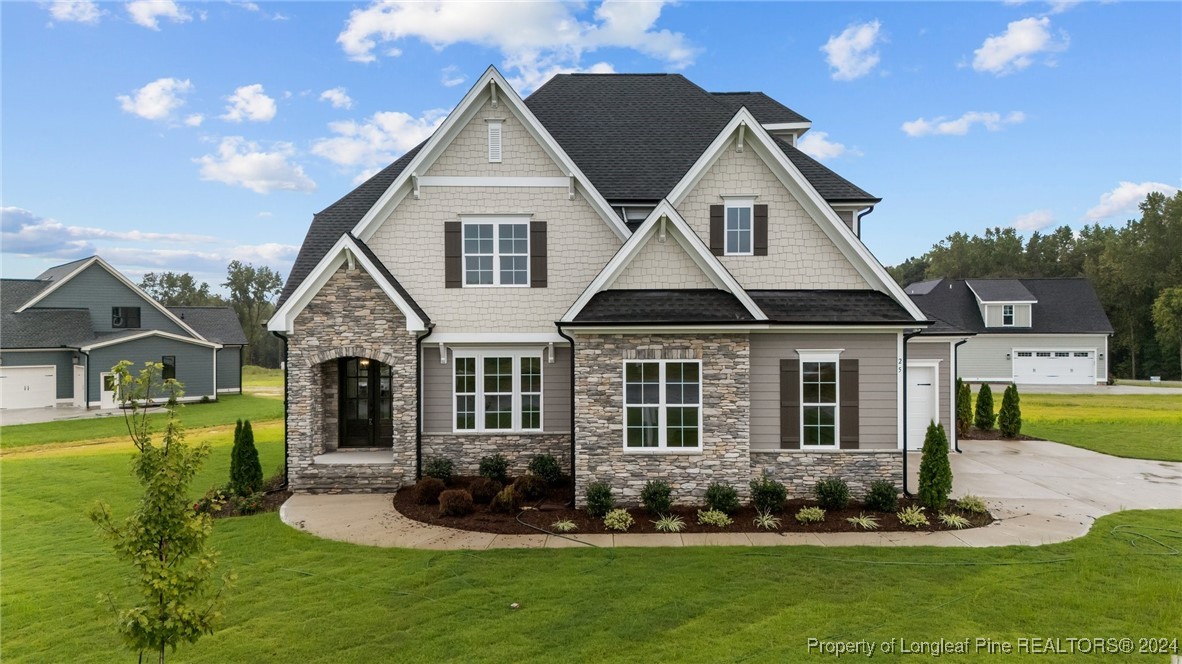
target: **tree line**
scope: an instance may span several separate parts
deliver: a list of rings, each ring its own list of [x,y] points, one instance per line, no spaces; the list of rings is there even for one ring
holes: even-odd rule
[[[1118,227],[1087,225],[1077,232],[1065,225],[1046,233],[1034,232],[1025,241],[1013,228],[988,228],[982,236],[953,233],[919,257],[913,257],[888,269],[897,282],[904,286],[927,279],[1058,277],[1089,277],[1115,330],[1109,352],[1111,376],[1126,378],[1143,378],[1154,374],[1173,379],[1182,376],[1182,191],[1172,196],[1151,192],[1139,206],[1141,216]]]
[[[228,290],[228,297],[213,293],[208,283],[197,281],[191,274],[170,272],[145,273],[138,286],[164,306],[229,306],[233,308],[244,331],[249,344],[245,350],[244,361],[248,364],[278,368],[283,358],[283,343],[264,329],[265,324],[275,310],[274,299],[282,291],[283,281],[278,272],[266,266],[257,267],[235,260],[228,264],[226,281],[220,284]]]

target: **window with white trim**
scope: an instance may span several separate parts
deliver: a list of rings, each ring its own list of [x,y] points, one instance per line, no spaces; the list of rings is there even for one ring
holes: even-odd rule
[[[701,444],[701,362],[696,360],[652,360],[648,361],[628,361],[624,362],[625,449],[699,449]]]
[[[801,368],[800,374],[801,384],[801,448],[838,448],[839,374],[838,355],[834,353],[808,353],[800,352]]]
[[[1014,305],[1010,304],[1002,305],[1002,322],[1003,326],[1012,326],[1015,324],[1014,315]]]
[[[454,426],[455,431],[540,431],[542,427],[542,358],[540,350],[517,350],[497,349],[481,350],[466,349],[453,351],[454,380],[453,384]]]
[[[727,199],[725,206],[724,215],[725,227],[725,255],[753,255],[753,213],[754,203],[752,199]]]
[[[529,222],[524,219],[508,220],[487,220],[465,221],[463,225],[463,244],[464,286],[529,286]]]

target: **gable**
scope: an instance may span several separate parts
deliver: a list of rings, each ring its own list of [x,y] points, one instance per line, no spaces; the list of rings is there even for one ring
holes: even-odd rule
[[[139,307],[141,319],[140,330],[153,329],[186,336],[192,336],[191,332],[180,325],[171,317],[158,309],[147,296],[137,289],[130,287],[112,274],[96,261],[85,268],[35,303],[31,308],[68,308],[89,310],[94,333],[101,334],[118,330],[112,326],[112,307]]]
[[[668,234],[663,242],[655,235],[650,237],[633,260],[628,263],[610,286],[613,289],[711,289],[715,287],[711,280],[693,260],[680,243]]]
[[[426,172],[424,176],[493,177],[554,177],[563,178],[567,176],[526,129],[521,119],[504,103],[499,103],[494,109],[489,98],[479,108]],[[488,128],[490,121],[499,121],[501,130],[501,162],[490,162],[488,152],[489,143]]]

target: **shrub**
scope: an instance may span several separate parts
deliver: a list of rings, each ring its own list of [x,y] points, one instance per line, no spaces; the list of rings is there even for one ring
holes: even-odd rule
[[[495,496],[490,504],[490,509],[495,512],[504,513],[512,513],[518,511],[520,507],[520,497],[516,491],[514,485],[510,485],[505,487]]]
[[[980,514],[985,514],[987,510],[984,500],[978,496],[972,495],[966,495],[956,501],[958,507],[963,510],[973,513]]]
[[[248,495],[236,496],[231,499],[231,504],[238,515],[253,515],[263,510],[265,493],[257,492]]]
[[[817,523],[824,521],[826,513],[824,509],[817,507],[803,507],[795,515],[795,519],[802,524]]]
[[[781,528],[781,520],[768,511],[759,511],[753,521],[754,525],[758,528],[769,530],[775,530]]]
[[[698,523],[701,525],[710,525],[720,527],[725,527],[731,525],[734,521],[724,512],[719,510],[712,509],[704,511],[698,510]]]
[[[1005,389],[998,417],[998,426],[1002,436],[1006,438],[1015,438],[1020,434],[1022,422],[1017,386],[1012,384]]]
[[[751,496],[751,502],[758,512],[765,512],[769,514],[781,512],[787,500],[787,490],[783,484],[765,475],[750,482]]]
[[[474,512],[474,507],[473,498],[468,491],[460,489],[446,490],[439,496],[440,512],[440,516],[453,516],[457,517],[466,516]]]
[[[520,477],[514,482],[515,490],[523,500],[530,501],[537,501],[545,498],[549,490],[549,486],[546,481],[535,475],[527,474]]]
[[[671,515],[669,516],[662,516],[656,521],[652,522],[655,528],[658,532],[675,533],[681,532],[685,526],[685,521],[679,516]]]
[[[991,389],[988,384],[982,384],[977,396],[974,419],[974,425],[978,428],[987,431],[993,429],[995,418],[992,393]]]
[[[641,503],[649,514],[656,515],[668,513],[672,507],[671,494],[671,488],[668,483],[661,480],[649,480],[643,488],[640,494]]]
[[[441,494],[445,491],[446,487],[443,481],[434,477],[424,477],[417,482],[415,486],[416,502],[422,505],[428,505],[438,503]]]
[[[940,521],[944,526],[956,529],[962,529],[971,526],[971,524],[968,519],[958,514],[952,513],[939,513],[938,517]]]
[[[245,496],[252,494],[262,489],[263,481],[263,474],[254,440],[253,430],[249,420],[240,421],[241,427],[236,427],[234,443],[231,454],[230,483],[232,490],[236,495]]]
[[[863,503],[866,508],[880,512],[895,512],[898,507],[898,490],[889,480],[874,480],[864,498]]]
[[[614,497],[611,487],[605,482],[600,481],[589,484],[585,490],[586,508],[588,513],[594,517],[604,517],[614,506]]]
[[[534,456],[528,464],[528,471],[551,485],[559,484],[563,477],[562,469],[554,455],[546,454]]]
[[[469,489],[475,503],[480,504],[489,504],[503,488],[503,485],[498,481],[485,477],[479,477],[470,482]]]
[[[434,457],[427,460],[424,466],[423,474],[427,476],[436,478],[447,484],[451,481],[454,471],[454,463],[449,459],[441,457]]]
[[[849,504],[850,494],[847,483],[840,478],[829,478],[818,481],[814,488],[814,494],[820,506],[827,510],[842,510]]]
[[[914,505],[905,508],[897,513],[896,516],[903,525],[911,526],[917,528],[929,525],[929,521],[927,517],[924,513],[924,507]]]
[[[706,506],[709,511],[718,511],[728,515],[732,514],[740,508],[740,504],[736,490],[731,486],[721,483],[712,483],[707,489],[705,496],[705,502]]]
[[[958,435],[962,437],[968,435],[972,424],[972,394],[971,389],[968,384],[964,383],[958,378],[956,397],[956,428]]]
[[[219,512],[230,498],[225,488],[214,487],[209,489],[204,496],[198,499],[194,505],[194,511],[198,514],[213,514]]]
[[[490,456],[485,456],[480,459],[478,472],[480,476],[496,482],[503,485],[508,482],[508,460],[502,455],[498,453]]]
[[[575,522],[569,519],[560,519],[552,524],[551,527],[555,532],[563,533],[572,532],[577,529]]]
[[[847,517],[847,522],[855,526],[864,530],[874,530],[878,528],[879,524],[876,517],[872,515],[865,515],[861,513],[855,517]]]
[[[953,478],[949,458],[949,450],[948,441],[943,426],[934,422],[929,425],[925,439],[919,471],[919,487],[918,500],[924,506],[934,510],[942,510],[946,504],[949,494],[952,488]]]
[[[624,509],[613,509],[606,514],[603,519],[605,527],[611,530],[622,532],[627,531],[634,523],[633,517]]]

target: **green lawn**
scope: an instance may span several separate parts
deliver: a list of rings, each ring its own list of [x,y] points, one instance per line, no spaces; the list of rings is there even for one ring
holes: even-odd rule
[[[1105,516],[1084,539],[1052,546],[976,550],[955,548],[739,548],[508,550],[472,552],[407,551],[364,547],[321,540],[286,527],[274,514],[218,521],[214,538],[223,566],[238,573],[238,585],[228,596],[225,625],[216,635],[182,647],[170,661],[191,662],[560,661],[834,661],[806,651],[807,638],[880,641],[901,637],[911,641],[984,637],[1013,641],[1020,637],[1178,637],[1182,618],[1182,556],[1168,554],[1182,546],[1182,511],[1144,511]],[[82,513],[99,497],[125,515],[136,493],[128,472],[129,452],[96,447],[1,458],[0,573],[4,581],[0,602],[4,662],[128,662],[97,598],[102,591],[121,590],[127,567],[112,558]],[[258,428],[259,453],[268,472],[280,462],[282,426],[276,423]],[[230,446],[224,435],[197,484],[200,489],[226,480]],[[1126,661],[1128,657],[1114,656],[1089,661]]]
[[[243,387],[247,389],[252,388],[282,388],[284,384],[284,372],[280,369],[272,369],[251,365],[247,365],[243,367],[242,373]]]
[[[95,440],[126,435],[126,425],[121,415],[0,427],[0,450],[39,445]],[[283,404],[280,398],[249,395],[223,395],[214,403],[192,403],[184,405],[180,412],[186,427],[191,428],[219,426],[233,423],[240,418],[260,422],[283,419]],[[163,410],[153,417],[164,418]]]
[[[1182,462],[1182,395],[1030,395],[1021,396],[1023,430],[1025,434],[1117,456]],[[995,394],[995,407],[1000,408],[1000,402]]]

